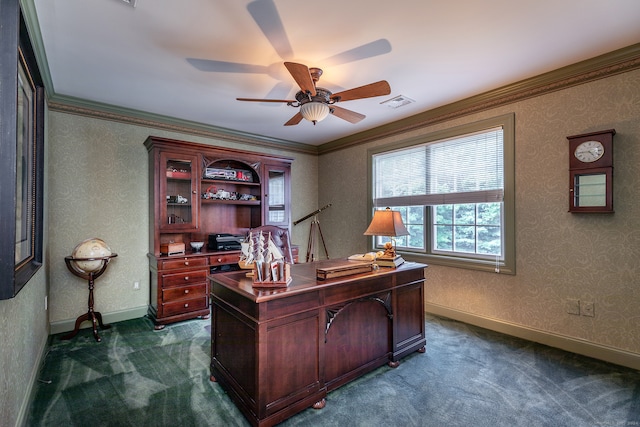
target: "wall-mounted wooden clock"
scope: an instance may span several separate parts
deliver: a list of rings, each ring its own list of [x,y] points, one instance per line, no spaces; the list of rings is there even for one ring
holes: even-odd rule
[[[569,212],[604,213],[613,213],[613,142],[614,128],[609,130],[566,137],[569,141],[569,153],[570,157],[569,166],[570,171]]]

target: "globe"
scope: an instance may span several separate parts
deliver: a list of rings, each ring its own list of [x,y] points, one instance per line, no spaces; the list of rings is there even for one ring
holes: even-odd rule
[[[103,260],[83,261],[77,261],[74,259],[83,258],[99,258],[111,256],[112,254],[111,250],[107,244],[102,240],[98,238],[90,238],[79,243],[73,250],[72,255],[77,268],[86,273],[96,272],[102,268],[104,262]]]

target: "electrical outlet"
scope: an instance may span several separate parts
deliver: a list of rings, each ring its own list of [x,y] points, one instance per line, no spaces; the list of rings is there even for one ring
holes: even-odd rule
[[[568,314],[576,315],[580,315],[580,300],[571,299],[566,301],[566,310]]]
[[[135,281],[133,284],[133,286],[134,290],[138,290],[140,289],[140,285],[139,281]]]
[[[582,316],[593,317],[594,317],[594,303],[592,302],[583,302],[580,306],[580,312]]]

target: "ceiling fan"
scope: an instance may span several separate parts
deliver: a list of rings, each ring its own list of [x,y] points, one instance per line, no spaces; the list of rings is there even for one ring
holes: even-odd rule
[[[323,71],[319,68],[310,68],[303,64],[291,62],[284,62],[285,66],[301,89],[295,96],[296,100],[277,99],[235,98],[240,101],[285,103],[295,108],[300,107],[300,111],[283,125],[287,126],[296,125],[304,118],[315,124],[325,118],[330,114],[352,123],[357,123],[367,116],[338,106],[335,103],[346,101],[386,95],[391,92],[388,82],[384,80],[340,92],[334,94],[327,89],[316,86]]]

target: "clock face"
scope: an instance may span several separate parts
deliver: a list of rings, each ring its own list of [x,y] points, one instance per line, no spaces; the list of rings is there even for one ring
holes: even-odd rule
[[[577,146],[574,152],[575,157],[582,162],[590,163],[595,161],[599,159],[603,156],[605,151],[602,143],[598,141],[593,140],[589,140],[582,143]]]

